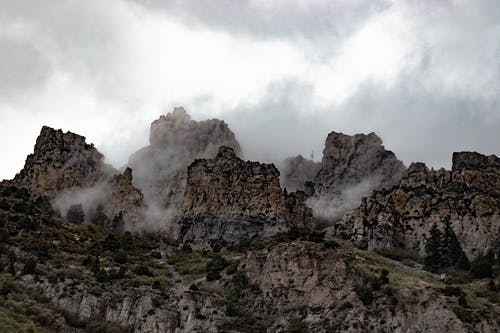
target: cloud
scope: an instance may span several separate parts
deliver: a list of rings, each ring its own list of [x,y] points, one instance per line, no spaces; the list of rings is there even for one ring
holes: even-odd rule
[[[36,135],[43,124],[80,133],[99,148],[116,167],[125,164],[130,153],[147,144],[149,123],[177,105],[183,105],[196,120],[215,117],[225,118],[236,134],[248,156],[274,160],[300,153],[308,157],[313,149],[318,160],[327,133],[332,130],[350,133],[374,131],[380,134],[387,146],[406,162],[421,160],[436,166],[449,165],[452,151],[470,149],[499,154],[498,142],[500,130],[499,100],[500,82],[500,3],[496,1],[311,1],[158,1],[136,0],[84,1],[23,1],[5,0],[0,14],[0,140],[5,143],[0,148],[3,159],[0,178],[10,178],[21,168],[24,158],[32,149]]]

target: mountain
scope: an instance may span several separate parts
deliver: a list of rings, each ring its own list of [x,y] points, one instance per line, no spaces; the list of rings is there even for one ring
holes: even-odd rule
[[[193,121],[184,109],[178,108],[152,123],[150,145],[133,154],[125,167],[118,171],[105,163],[104,156],[82,136],[44,126],[22,170],[11,180],[0,182],[0,332],[135,332],[140,333],[239,332],[500,332],[500,158],[473,152],[454,152],[452,170],[434,170],[417,161],[406,168],[374,133],[350,135],[332,132],[327,137],[321,163],[298,156],[276,165],[243,160],[241,149],[229,125],[219,119]]]

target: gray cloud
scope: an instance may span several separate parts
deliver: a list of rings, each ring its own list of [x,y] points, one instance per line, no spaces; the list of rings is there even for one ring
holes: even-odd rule
[[[5,1],[0,12],[0,140],[7,143],[16,137],[16,145],[2,144],[0,152],[5,158],[0,171],[0,178],[11,178],[34,145],[34,137],[43,124],[81,133],[98,146],[115,166],[123,165],[133,151],[146,144],[149,123],[177,105],[184,105],[195,120],[217,117],[225,119],[236,134],[248,158],[275,161],[299,153],[308,157],[314,149],[315,159],[320,159],[324,139],[331,129],[348,133],[376,131],[387,146],[406,162],[421,160],[433,166],[449,166],[452,150],[472,150],[499,154],[500,124],[500,3],[496,1],[291,1],[171,1],[123,0],[74,2],[70,1]]]

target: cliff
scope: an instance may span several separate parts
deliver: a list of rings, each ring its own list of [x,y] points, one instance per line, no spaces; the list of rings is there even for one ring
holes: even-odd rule
[[[470,259],[489,249],[497,250],[500,244],[500,169],[497,156],[488,157],[477,153],[462,152],[453,154],[453,170],[430,170],[422,163],[413,163],[409,168],[407,174],[399,184],[389,189],[382,189],[363,199],[361,206],[349,213],[343,221],[335,225],[331,230],[335,234],[363,244],[369,249],[399,247],[424,252],[425,239],[428,237],[430,228],[435,224],[442,228],[445,221],[449,219],[452,227],[464,251]]]
[[[214,159],[197,159],[188,167],[187,176],[187,184],[182,207],[180,236],[185,242],[204,243],[214,240],[236,241],[243,236],[249,237],[258,236],[268,237],[279,232],[284,232],[292,226],[309,226],[312,221],[312,215],[310,209],[305,206],[302,193],[288,193],[281,189],[279,182],[279,172],[274,165],[256,162],[244,161],[238,158],[234,150],[228,147],[221,147]]]

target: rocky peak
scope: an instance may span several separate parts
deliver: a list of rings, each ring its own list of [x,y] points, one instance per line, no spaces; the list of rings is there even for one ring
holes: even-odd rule
[[[319,191],[328,190],[328,187],[334,187],[341,188],[359,183],[367,178],[378,178],[380,186],[391,185],[399,180],[403,174],[405,169],[401,161],[397,160],[393,152],[386,150],[382,144],[382,141],[375,133],[350,135],[335,132],[331,132],[326,139],[321,168],[318,177],[322,182],[326,181],[327,188],[319,184]]]
[[[104,178],[112,173],[112,168],[104,163],[102,154],[91,144],[87,144],[84,137],[74,133],[68,132],[65,133],[61,130],[56,130],[46,126],[43,126],[34,148],[34,153],[29,155],[26,160],[24,168],[16,176],[14,180],[28,185],[37,191],[49,197],[53,197],[59,192],[66,189],[83,186],[91,186],[99,180]]]
[[[307,202],[313,209],[315,216],[321,219],[330,220],[336,220],[340,218],[349,210],[359,205],[362,197],[370,194],[373,190],[385,187],[389,187],[399,182],[405,171],[403,163],[397,159],[393,152],[386,150],[382,144],[382,140],[374,133],[350,135],[335,132],[331,132],[326,139],[321,166],[317,175],[313,180],[314,186],[314,196]]]
[[[291,226],[308,226],[312,220],[311,210],[304,205],[303,195],[294,193],[289,194],[280,188],[279,179],[279,170],[272,164],[267,164],[240,160],[232,149],[227,147],[221,147],[214,159],[197,159],[188,167],[186,188],[182,206],[181,237],[184,241],[195,243],[203,242],[212,239],[220,239],[233,242],[243,236],[253,236],[257,235],[266,236],[282,231],[286,231]]]
[[[186,177],[186,168],[194,160],[198,158],[207,158],[215,155],[220,146],[227,146],[232,148],[237,156],[242,152],[233,132],[224,121],[216,119],[201,121],[194,121],[182,107],[176,107],[173,112],[159,118],[151,124],[150,145],[141,149],[132,155],[129,160],[129,165],[134,171],[134,183],[141,188],[147,201],[156,203],[162,206],[177,206],[182,200]]]

